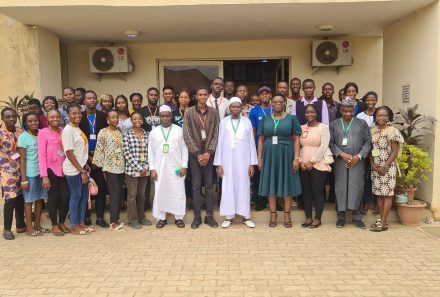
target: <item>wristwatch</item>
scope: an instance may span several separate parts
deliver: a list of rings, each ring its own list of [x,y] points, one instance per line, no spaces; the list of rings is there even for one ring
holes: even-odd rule
[[[84,169],[82,169],[80,173],[83,174],[83,173],[87,173],[88,172]]]
[[[30,184],[29,183],[29,182],[27,179],[26,181],[22,181],[21,184],[22,185]]]
[[[357,157],[359,157],[360,160],[362,160],[362,155],[358,154]]]

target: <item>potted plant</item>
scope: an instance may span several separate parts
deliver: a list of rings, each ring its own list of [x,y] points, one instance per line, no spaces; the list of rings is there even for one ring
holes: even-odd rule
[[[402,134],[404,141],[401,152],[397,158],[397,163],[400,169],[400,173],[397,178],[397,192],[402,193],[407,196],[407,200],[402,203],[397,203],[397,212],[400,220],[403,225],[415,226],[418,225],[423,214],[423,211],[427,204],[423,201],[414,199],[417,188],[421,182],[428,179],[427,173],[432,171],[431,165],[432,163],[428,153],[421,148],[426,146],[429,139],[433,137],[432,126],[436,120],[432,117],[422,115],[416,112],[418,105],[413,106],[415,107],[410,107],[405,111],[401,109],[399,111],[400,118],[394,123]],[[398,194],[398,198],[402,197]]]

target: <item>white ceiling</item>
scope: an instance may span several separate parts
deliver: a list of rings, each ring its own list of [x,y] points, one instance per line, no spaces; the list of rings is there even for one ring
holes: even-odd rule
[[[32,7],[28,6],[14,7],[0,7],[0,12],[25,24],[44,27],[60,36],[63,43],[72,44],[84,43],[137,42],[178,42],[244,40],[274,39],[347,35],[382,35],[382,29],[389,24],[423,8],[436,0],[392,0],[388,1],[378,1],[323,3],[281,3],[197,5],[153,6],[60,6]],[[321,33],[316,27],[320,24],[333,24],[336,30],[328,33]],[[122,33],[126,30],[138,30],[142,32],[136,40],[126,38]]]

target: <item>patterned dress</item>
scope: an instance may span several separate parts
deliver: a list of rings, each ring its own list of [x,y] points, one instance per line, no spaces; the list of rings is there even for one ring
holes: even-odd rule
[[[18,128],[17,127],[15,133],[11,132],[4,128],[0,130],[0,149],[2,153],[0,156],[0,177],[3,195],[5,200],[15,198],[21,194],[21,188],[20,184],[21,180],[20,169],[18,159],[12,160],[14,155],[18,154],[17,146],[18,136],[24,131]],[[4,158],[5,155],[10,158]]]
[[[379,156],[373,157],[373,163],[379,167],[383,166],[388,159],[391,153],[391,142],[394,141],[399,143],[403,143],[403,138],[399,131],[391,126],[386,129],[373,128],[371,131],[372,135],[372,144],[373,148],[372,153],[375,149],[379,152]],[[397,169],[395,161],[387,169],[386,173],[382,175],[375,171],[372,171],[373,194],[379,196],[393,196],[396,183]]]

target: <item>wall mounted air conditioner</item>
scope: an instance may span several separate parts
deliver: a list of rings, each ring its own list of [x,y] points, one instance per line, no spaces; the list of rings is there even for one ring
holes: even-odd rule
[[[352,65],[352,56],[351,41],[345,40],[314,40],[312,47],[312,67],[335,66],[341,66]]]
[[[90,47],[89,50],[89,57],[90,73],[125,73],[132,72],[134,65],[131,60],[127,52],[127,47]]]

